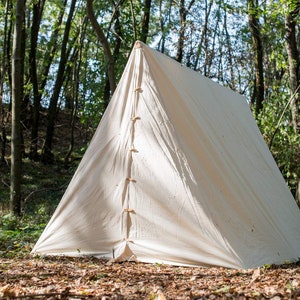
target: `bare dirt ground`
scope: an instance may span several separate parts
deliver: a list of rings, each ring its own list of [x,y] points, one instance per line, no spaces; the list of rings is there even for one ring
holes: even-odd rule
[[[34,258],[29,256],[24,258],[0,259],[0,299],[99,299],[103,300],[114,299],[148,299],[152,300],[179,299],[271,299],[275,300],[284,299],[300,299],[300,264],[288,264],[281,266],[265,266],[257,269],[237,270],[223,268],[185,267],[179,267],[157,264],[148,264],[131,262],[117,263],[110,263],[106,261],[93,258],[76,258],[56,257]]]

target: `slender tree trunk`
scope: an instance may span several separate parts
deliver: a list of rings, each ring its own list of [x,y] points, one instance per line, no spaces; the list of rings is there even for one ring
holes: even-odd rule
[[[234,90],[236,89],[235,79],[234,68],[233,69],[232,48],[231,44],[230,35],[227,26],[227,13],[225,9],[224,14],[224,23],[223,21],[225,32],[226,41],[228,56],[229,66],[231,78],[230,81],[230,88]]]
[[[255,0],[248,0],[248,21],[251,34],[254,53],[255,78],[255,89],[254,93],[256,97],[255,98],[255,110],[257,115],[262,108],[264,99],[264,79],[263,56],[263,45],[261,36],[261,32],[260,25],[258,20],[257,11],[257,7],[258,7],[257,3],[254,3]]]
[[[142,23],[142,27],[141,36],[140,38],[142,42],[146,43],[148,35],[149,29],[150,14],[151,4],[152,0],[144,0],[143,16]]]
[[[296,43],[300,41],[297,41],[296,29],[297,23],[296,18],[299,14],[300,10],[300,3],[298,0],[294,9],[287,14],[285,22],[286,42],[286,46],[288,57],[289,66],[290,84],[291,93],[295,95],[290,103],[292,115],[292,122],[295,133],[299,135],[300,133],[300,88],[299,90],[300,82],[300,59],[298,46],[299,47],[300,45]],[[296,186],[296,193],[295,198],[299,206],[300,204],[300,180],[298,177],[298,182]]]
[[[24,37],[23,32],[25,5],[25,0],[20,0],[16,2],[15,13],[15,23],[14,28],[13,49],[12,72],[12,129],[11,152],[11,178],[10,201],[10,208],[11,212],[19,216],[21,212],[21,172],[22,162],[21,151],[22,147],[21,142],[21,125],[20,120],[22,99],[23,95],[23,74],[24,70],[22,69],[24,57],[22,51],[22,45]]]
[[[199,64],[199,60],[201,56],[203,48],[203,44],[205,45],[204,50],[205,50],[205,54],[207,53],[207,49],[208,31],[208,23],[209,17],[211,13],[213,2],[215,0],[210,0],[208,4],[207,1],[208,0],[205,0],[205,19],[201,34],[201,36],[197,49],[197,56],[194,65],[194,70],[198,70],[199,69],[198,64]],[[204,75],[206,75],[206,68],[204,64]]]
[[[103,48],[105,57],[107,61],[108,67],[108,74],[111,92],[112,93],[113,93],[116,87],[115,74],[115,69],[114,71],[115,66],[114,59],[110,49],[110,45],[95,16],[93,8],[93,0],[87,0],[87,14],[91,22],[92,26],[96,33],[99,41],[101,44]]]
[[[186,17],[185,0],[180,0],[179,14],[180,18],[180,27],[179,36],[177,44],[177,53],[175,58],[176,60],[177,61],[181,63],[182,62],[183,54],[184,43],[185,35],[186,21]]]
[[[23,77],[22,84],[23,82],[22,89],[22,99],[21,106],[20,121],[21,127],[20,125],[21,146],[21,153],[22,157],[25,157],[25,145],[23,131],[27,126],[28,124],[27,120],[28,118],[28,111],[30,98],[28,93],[25,93],[24,90],[23,86],[27,84],[27,78],[25,82],[25,59],[26,43],[26,39],[25,16],[25,7],[24,10],[24,19],[22,29],[22,33],[21,52],[22,56],[21,63],[21,69],[23,73],[22,75]],[[26,0],[21,0],[24,1],[26,4]]]
[[[176,2],[170,1],[159,0],[159,21],[160,19],[159,26],[161,34],[161,37],[158,44],[158,50],[160,50],[160,52],[165,53],[165,46],[167,38],[168,30],[169,30],[167,25],[166,27],[166,23],[170,23],[172,11],[173,4]],[[167,8],[163,7],[166,6]]]
[[[70,158],[72,154],[74,146],[74,130],[76,117],[77,113],[78,103],[78,93],[79,83],[78,72],[79,66],[74,66],[74,69],[70,71],[74,74],[72,79],[70,95],[65,98],[70,98],[69,102],[70,104],[68,108],[71,109],[71,113],[70,128],[71,132],[70,133],[70,141],[68,150],[66,155],[64,159],[64,163],[66,167],[67,166],[70,160]],[[77,55],[74,57],[77,58]]]
[[[5,50],[6,60],[7,70],[8,74],[8,78],[9,86],[10,90],[12,90],[12,76],[11,72],[12,58],[12,49],[11,49],[13,34],[14,25],[13,20],[13,16],[12,18],[14,8],[12,2],[12,0],[8,0],[7,2],[9,13],[10,11],[9,26],[7,32],[7,46]],[[11,101],[10,102],[9,112],[11,109]]]
[[[296,92],[298,87],[300,84],[300,60],[296,34],[296,24],[297,26],[296,18],[299,14],[300,8],[300,2],[297,0],[297,5],[286,17],[285,23],[286,39],[286,47],[288,55],[289,68],[290,82],[290,87],[292,94],[296,93],[291,102],[290,107],[291,105],[292,119],[293,127],[296,133],[300,134],[300,117],[299,113],[300,95],[300,91]]]
[[[114,12],[111,19],[109,28],[108,30],[110,31],[111,26],[114,22],[114,30],[116,38],[114,42],[114,47],[112,55],[114,63],[114,65],[117,61],[120,52],[122,39],[123,37],[122,28],[119,17],[120,17],[120,7],[124,2],[126,0],[119,0],[117,4],[114,4]],[[108,77],[108,72],[107,70],[106,75],[103,96],[103,104],[104,102],[103,110],[105,110],[109,103],[111,95],[110,80],[109,75]]]
[[[220,38],[220,34],[218,33],[218,29],[220,26],[220,19],[221,15],[220,10],[220,5],[218,5],[218,11],[214,14],[216,15],[215,20],[214,28],[210,37],[211,41],[209,46],[208,39],[205,40],[205,50],[206,48],[205,54],[206,52],[205,59],[205,76],[210,77],[212,76],[211,71],[216,52],[218,51],[216,48],[216,41],[219,36]],[[222,47],[219,48],[222,49]],[[221,80],[224,81],[224,79]],[[222,52],[221,55],[222,57]]]
[[[188,6],[189,7],[186,7],[185,2],[185,0],[180,0],[179,8],[180,22],[180,27],[179,36],[177,44],[177,53],[175,58],[177,61],[181,63],[183,58],[184,46],[185,39],[186,23],[187,14],[190,10],[195,1],[196,0],[191,0]]]
[[[31,137],[31,151],[30,155],[33,159],[37,158],[38,128],[39,124],[40,110],[40,104],[42,96],[42,92],[47,84],[49,71],[54,57],[52,54],[56,52],[58,47],[58,39],[64,15],[64,10],[68,0],[64,0],[63,7],[59,16],[55,23],[54,30],[51,35],[50,39],[49,44],[50,45],[45,54],[44,59],[42,71],[40,75],[40,82],[38,88],[39,89],[38,93],[34,93],[34,98],[33,117]],[[40,14],[42,14],[42,5],[40,8]]]
[[[10,28],[9,19],[10,9],[10,5],[9,1],[6,1],[5,13],[4,18],[3,40],[3,44],[2,53],[3,53],[2,58],[0,69],[0,109],[1,131],[0,135],[1,145],[1,153],[0,162],[5,162],[6,146],[7,140],[7,136],[6,129],[8,120],[7,115],[6,109],[5,109],[3,101],[4,91],[4,85],[5,77],[8,72],[8,66],[7,59],[6,50],[9,46],[8,45],[8,29]]]
[[[74,140],[75,142],[74,135],[75,123],[77,115],[79,98],[80,73],[82,58],[82,52],[83,48],[87,22],[87,18],[84,19],[80,27],[81,29],[79,35],[79,43],[77,47],[73,53],[71,61],[74,64],[71,64],[70,71],[66,73],[72,74],[72,78],[69,79],[69,84],[71,85],[69,97],[65,97],[70,99],[68,108],[72,109],[71,110],[71,115],[70,126],[71,130],[69,147],[66,155],[64,161],[65,166],[67,166],[70,160],[73,151],[74,145]]]
[[[130,0],[130,5],[131,17],[133,32],[133,44],[137,39],[138,38],[137,31],[136,19],[135,17],[133,5],[134,7],[134,5],[132,0]]]
[[[30,158],[36,160],[38,157],[37,151],[38,149],[38,130],[40,114],[40,107],[41,93],[39,89],[36,58],[37,43],[40,24],[44,6],[45,0],[40,0],[35,2],[33,6],[33,15],[31,31],[30,42],[29,64],[30,72],[30,79],[32,84],[33,92],[33,114],[31,132],[31,138],[30,155],[29,153]]]
[[[58,100],[62,85],[63,85],[64,73],[66,67],[67,59],[67,46],[71,24],[75,8],[76,0],[72,0],[67,20],[65,26],[64,34],[62,43],[61,48],[60,62],[59,64],[58,71],[55,83],[52,96],[50,102],[48,113],[48,121],[45,141],[42,153],[42,161],[45,163],[53,163],[52,143],[53,139],[56,114]]]
[[[162,35],[161,38],[159,42],[159,48],[162,53],[166,52],[165,51],[165,44],[166,38],[165,33],[165,29],[164,14],[162,10],[163,0],[160,0],[159,3],[159,11],[160,29]]]

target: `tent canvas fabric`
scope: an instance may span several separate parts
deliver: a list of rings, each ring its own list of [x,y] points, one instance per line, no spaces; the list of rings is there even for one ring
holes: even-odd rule
[[[115,92],[83,158],[55,212],[31,253],[51,255],[81,256],[86,255],[124,260],[134,259],[143,262],[183,265],[220,266],[235,268],[250,268],[266,264],[297,260],[300,256],[300,212],[258,128],[244,97],[185,67],[163,54],[137,41]]]

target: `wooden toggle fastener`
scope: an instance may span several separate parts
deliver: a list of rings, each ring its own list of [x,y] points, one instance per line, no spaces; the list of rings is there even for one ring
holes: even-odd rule
[[[129,208],[125,208],[124,211],[130,213],[134,213],[135,212],[134,209]]]
[[[130,121],[135,122],[137,120],[138,120],[142,119],[138,116],[136,116],[130,119],[132,120]]]
[[[134,152],[136,152],[137,154],[138,150],[133,147],[129,149],[129,151]]]
[[[135,88],[134,92],[143,92],[142,88],[140,87],[136,87],[138,88]]]
[[[135,184],[136,180],[135,179],[128,177],[127,176],[126,180],[132,182],[134,182]]]

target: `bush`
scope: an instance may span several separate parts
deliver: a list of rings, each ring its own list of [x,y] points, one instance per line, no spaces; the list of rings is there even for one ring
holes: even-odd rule
[[[290,109],[286,106],[289,100],[289,96],[283,93],[273,93],[265,102],[263,109],[257,117],[257,122],[264,137],[282,174],[294,196],[296,192],[297,186],[300,176],[300,136],[294,130],[292,124],[292,118]]]

